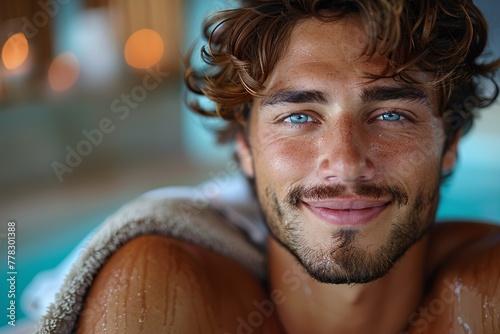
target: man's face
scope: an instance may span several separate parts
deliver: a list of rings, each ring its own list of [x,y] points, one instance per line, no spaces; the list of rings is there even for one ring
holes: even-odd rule
[[[432,225],[437,205],[441,168],[451,168],[454,161],[452,152],[443,155],[444,141],[443,123],[438,114],[438,97],[432,87],[388,79],[372,81],[366,78],[366,73],[380,74],[386,65],[386,59],[379,56],[369,58],[360,55],[365,45],[365,33],[359,19],[352,18],[325,24],[311,18],[298,25],[292,33],[289,47],[265,83],[265,97],[254,100],[249,123],[248,145],[240,137],[238,149],[244,172],[255,179],[258,198],[272,235],[296,257],[313,277],[322,282],[339,283],[364,283],[385,275],[396,261]],[[415,78],[426,79],[426,74],[414,71]]]

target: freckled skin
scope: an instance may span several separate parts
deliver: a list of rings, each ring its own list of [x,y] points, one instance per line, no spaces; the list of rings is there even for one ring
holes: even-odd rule
[[[118,250],[100,271],[87,296],[79,324],[79,333],[105,332],[110,333],[315,333],[452,333],[500,333],[500,233],[498,227],[486,224],[450,223],[433,225],[438,199],[440,171],[452,169],[456,158],[456,141],[445,152],[443,122],[437,109],[440,100],[431,86],[415,85],[429,97],[427,102],[404,99],[366,101],[361,98],[364,89],[380,85],[401,85],[391,79],[370,82],[363,77],[363,72],[379,73],[385,64],[385,59],[377,57],[368,60],[359,55],[366,37],[360,21],[353,17],[333,23],[323,23],[313,20],[303,21],[292,34],[289,48],[267,80],[265,95],[285,89],[321,91],[325,102],[282,103],[260,106],[261,99],[254,101],[250,117],[249,138],[239,137],[236,144],[243,171],[256,182],[258,197],[273,237],[268,240],[268,285],[265,291],[253,275],[230,260],[196,246],[158,236],[147,236],[133,240]],[[305,187],[341,185],[350,196],[357,196],[354,190],[358,184],[392,185],[403,191],[407,200],[391,204],[367,224],[343,228],[325,223],[298,204],[294,206],[287,201],[290,189],[299,186]],[[298,260],[312,255],[313,260],[332,277],[353,276],[358,272],[369,273],[383,267],[384,275],[369,282],[349,285],[324,283],[311,278]],[[275,308],[258,325],[242,328],[239,319],[249,320],[256,308],[255,304],[273,299]],[[414,76],[424,80],[428,74],[414,71]],[[344,231],[344,239],[331,237]]]
[[[417,309],[424,292],[429,259],[427,251],[430,244],[425,232],[432,227],[437,206],[441,171],[452,169],[455,162],[456,142],[444,152],[445,135],[436,90],[425,84],[415,85],[429,96],[426,103],[401,99],[366,101],[362,98],[364,88],[383,85],[397,86],[405,84],[390,78],[371,82],[362,73],[381,73],[386,63],[384,58],[375,56],[369,60],[361,55],[365,40],[363,27],[355,17],[332,23],[321,23],[315,20],[307,20],[297,26],[292,34],[288,49],[265,83],[265,95],[270,96],[284,90],[310,90],[321,91],[327,102],[261,104],[262,99],[255,99],[250,115],[248,147],[241,139],[238,146],[244,172],[255,180],[259,200],[273,236],[269,242],[270,287],[285,291],[289,302],[278,306],[277,310],[284,327],[288,333],[312,332],[317,333],[395,333],[408,327],[410,314]],[[323,223],[302,206],[294,209],[286,201],[287,195],[295,186],[310,187],[343,185],[348,196],[353,196],[356,184],[392,185],[400,187],[409,198],[406,205],[391,205],[367,225],[343,228]],[[351,286],[319,283],[310,277],[302,281],[301,289],[290,289],[282,276],[298,259],[310,273],[327,271],[334,281],[358,270],[376,273],[380,265],[390,263],[383,276],[370,283]],[[351,238],[348,249],[343,249],[344,243],[331,238],[341,230],[349,231]],[[394,112],[405,117],[394,122],[381,119],[386,112]],[[412,74],[425,82],[429,74],[416,71]],[[299,115],[305,123],[293,123],[290,115]],[[396,233],[395,225],[405,231],[403,235]],[[394,251],[394,257],[388,256],[387,247]]]
[[[270,95],[279,90],[288,89],[323,91],[328,100],[325,104],[311,103],[283,104],[261,107],[257,98],[250,116],[250,128],[251,146],[248,153],[252,159],[252,165],[244,166],[248,174],[255,176],[260,202],[274,230],[279,230],[283,223],[274,217],[274,201],[266,193],[270,190],[281,202],[293,186],[335,185],[339,184],[351,187],[357,183],[380,185],[397,185],[406,191],[410,199],[410,205],[401,207],[392,206],[377,218],[377,222],[358,229],[357,246],[371,254],[386,243],[394,224],[401,224],[410,219],[414,202],[422,192],[426,200],[438,191],[444,136],[442,124],[437,108],[438,98],[430,87],[420,86],[428,94],[432,108],[419,102],[392,100],[367,103],[361,99],[361,92],[365,87],[402,84],[390,79],[371,82],[359,73],[370,72],[381,73],[387,61],[381,57],[368,61],[360,55],[364,45],[361,37],[354,37],[360,44],[346,45],[346,39],[363,33],[358,23],[353,25],[344,21],[332,24],[326,24],[311,20],[298,26],[292,35],[289,50],[277,65],[267,81],[265,94]],[[299,242],[320,253],[335,251],[336,245],[329,245],[330,238],[337,228],[320,223],[304,210],[298,210],[289,215],[288,220],[297,220],[303,235]],[[419,218],[419,233],[427,229],[433,221],[438,199],[435,195],[417,214]],[[398,112],[410,119],[400,122],[390,122],[376,119],[386,111]],[[291,113],[302,113],[314,120],[303,124],[293,124],[283,121]],[[337,45],[346,46],[339,49]]]

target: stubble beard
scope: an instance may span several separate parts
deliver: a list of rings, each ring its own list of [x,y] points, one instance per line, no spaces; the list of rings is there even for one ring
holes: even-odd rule
[[[280,201],[276,193],[269,186],[265,191],[268,205],[263,205],[263,201],[259,198],[266,222],[272,236],[290,252],[302,265],[310,276],[321,283],[342,284],[354,284],[367,283],[378,279],[386,275],[394,265],[414,243],[424,236],[432,225],[437,207],[439,194],[438,187],[426,190],[420,189],[411,202],[406,192],[400,186],[387,187],[371,185],[358,185],[353,188],[355,194],[375,198],[390,196],[392,205],[397,205],[400,209],[409,205],[409,210],[401,210],[392,222],[387,239],[377,249],[370,251],[360,247],[359,240],[361,231],[351,228],[340,228],[331,235],[330,242],[317,248],[306,241],[304,227],[307,222],[300,221],[298,212],[301,205],[301,199],[305,197],[314,199],[335,198],[347,190],[341,186],[322,186],[306,189],[299,186],[290,190],[284,199]]]

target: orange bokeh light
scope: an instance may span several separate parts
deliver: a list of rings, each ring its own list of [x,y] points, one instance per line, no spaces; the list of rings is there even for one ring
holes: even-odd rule
[[[142,29],[133,33],[128,39],[125,46],[124,54],[127,64],[133,67],[142,69],[154,66],[160,61],[164,53],[164,43],[160,35],[156,31],[149,29]]]
[[[22,33],[16,33],[10,37],[4,44],[2,50],[2,60],[5,67],[9,70],[13,70],[19,68],[25,62],[28,57],[29,51],[29,45],[26,36]]]
[[[73,86],[77,80],[79,76],[80,69],[79,68],[79,62],[77,58],[74,54],[70,52],[66,52],[56,57],[52,62],[49,68],[48,75],[49,84],[54,91],[58,92],[62,91],[67,90]]]

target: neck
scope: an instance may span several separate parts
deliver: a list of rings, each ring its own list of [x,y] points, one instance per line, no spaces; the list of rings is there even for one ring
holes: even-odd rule
[[[339,285],[320,283],[309,276],[293,255],[273,238],[269,239],[269,273],[271,297],[275,303],[281,321],[289,334],[309,332],[318,333],[362,333],[366,332],[375,333],[394,333],[402,330],[407,327],[410,315],[417,308],[422,296],[425,278],[425,261],[428,239],[424,237],[412,246],[401,259],[397,262],[387,275],[371,283],[352,285]]]

